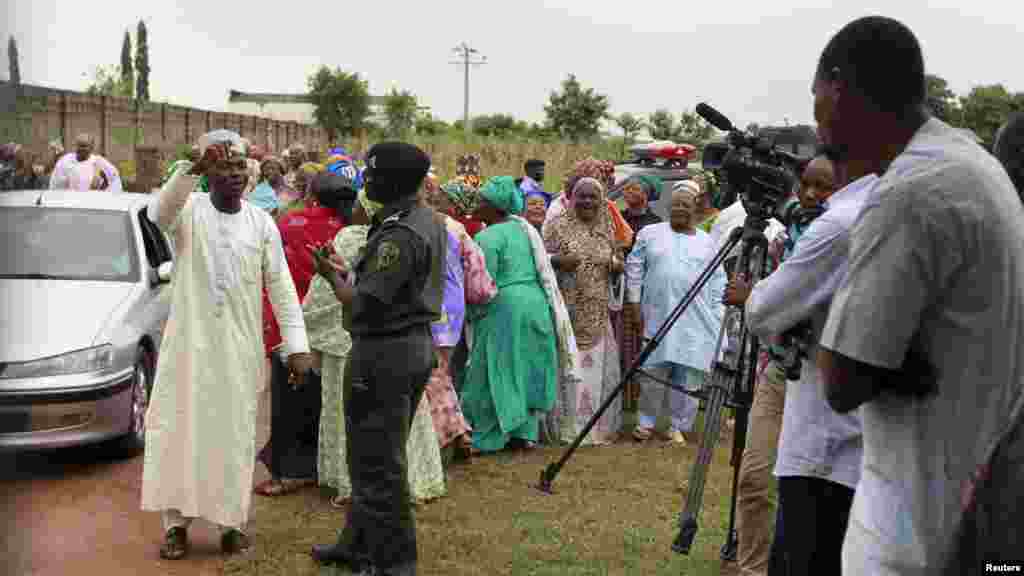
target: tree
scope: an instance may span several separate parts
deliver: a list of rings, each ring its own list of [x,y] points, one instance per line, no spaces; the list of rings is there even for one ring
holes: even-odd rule
[[[133,93],[133,87],[130,83],[126,83],[119,66],[98,66],[93,73],[92,79],[85,93],[95,96],[106,96],[126,98],[131,98]]]
[[[1024,93],[1011,94],[1002,84],[974,87],[966,97],[960,98],[960,107],[962,111],[962,127],[970,129],[982,139],[986,146],[991,147],[994,142],[995,133],[1002,124],[1006,122],[1013,112],[1024,111]]]
[[[676,141],[680,139],[681,135],[677,124],[674,115],[666,109],[661,108],[649,115],[648,122],[648,127],[651,138],[655,140],[659,140]]]
[[[9,83],[17,85],[21,83],[19,56],[15,38],[12,34],[9,38],[8,52],[9,60]]]
[[[952,125],[961,125],[961,111],[955,95],[948,85],[946,80],[936,75],[926,74],[927,89],[926,96],[928,105],[933,115],[945,122]]]
[[[645,127],[644,120],[628,112],[621,114],[613,119],[615,124],[623,133],[626,143],[631,142]]]
[[[136,79],[137,83],[135,95],[138,100],[144,102],[149,101],[150,96],[149,91],[149,78],[150,70],[148,52],[148,39],[147,30],[144,22],[141,19],[138,24],[136,40],[136,48],[135,71],[137,75]]]
[[[418,100],[410,91],[399,91],[393,87],[390,92],[384,97],[384,111],[387,135],[391,137],[404,137],[414,128],[418,109]]]
[[[415,131],[418,135],[435,136],[446,133],[451,128],[447,123],[426,112],[422,112],[417,115],[414,126]]]
[[[120,70],[122,83],[134,87],[134,73],[132,61],[131,44],[131,39],[130,34],[126,29],[124,36],[121,54],[121,61]]]
[[[473,133],[483,136],[492,137],[504,137],[514,135],[525,135],[529,130],[529,126],[524,122],[517,121],[514,116],[507,114],[478,115],[472,119],[471,126]]]
[[[598,93],[592,88],[584,89],[573,73],[561,83],[561,91],[553,91],[544,109],[550,126],[562,136],[577,142],[581,139],[598,134],[603,119],[607,118],[609,103],[606,96]]]
[[[681,114],[679,122],[679,133],[681,142],[689,144],[699,148],[703,146],[715,133],[715,128],[694,112],[687,110]]]
[[[327,131],[329,141],[335,141],[338,135],[350,136],[361,130],[369,127],[367,120],[370,115],[370,99],[367,82],[361,79],[358,73],[348,74],[337,68],[333,71],[326,66],[322,66],[307,79],[310,100],[314,106],[314,116],[319,124]]]

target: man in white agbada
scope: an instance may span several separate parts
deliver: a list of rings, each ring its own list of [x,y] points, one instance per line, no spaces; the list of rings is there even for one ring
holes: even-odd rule
[[[710,236],[695,226],[696,197],[684,181],[673,188],[670,221],[652,224],[641,229],[626,262],[626,312],[642,327],[645,340],[651,339],[693,285],[716,253],[714,243]],[[723,268],[717,268],[698,296],[679,319],[645,363],[644,369],[655,377],[689,390],[699,389],[711,365],[724,313],[722,298],[726,285],[726,276]],[[641,390],[638,423],[633,432],[634,440],[645,441],[650,438],[660,413],[667,412],[671,419],[669,441],[685,445],[684,432],[690,432],[699,408],[697,400],[678,391],[664,387],[645,375],[638,378]]]
[[[55,165],[50,182],[50,189],[66,189],[82,191],[97,190],[124,191],[118,169],[103,157],[92,153],[95,146],[94,138],[88,134],[80,134],[76,140],[76,150],[61,157]]]
[[[183,163],[150,202],[146,216],[174,238],[178,253],[173,274],[171,315],[166,326],[148,413],[142,489],[142,510],[163,512],[165,539],[159,554],[166,559],[183,558],[188,550],[187,529],[192,518],[202,518],[221,526],[221,548],[226,554],[248,550],[250,541],[243,532],[249,509],[255,460],[255,426],[259,385],[263,382],[262,289],[265,282],[283,338],[292,375],[297,379],[312,367],[301,307],[284,257],[280,233],[269,215],[241,198],[247,182],[245,157],[235,134],[229,143],[203,143],[199,164]],[[208,175],[210,194],[193,194],[199,172]]]

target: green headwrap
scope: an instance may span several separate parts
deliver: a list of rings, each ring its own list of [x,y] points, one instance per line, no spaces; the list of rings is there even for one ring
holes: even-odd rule
[[[657,176],[642,174],[644,175],[634,175],[630,177],[628,181],[638,183],[643,189],[647,196],[649,202],[655,202],[660,198],[663,188],[663,180]]]
[[[441,189],[460,213],[466,216],[470,215],[477,208],[479,197],[478,191],[462,179],[458,178],[443,185]]]
[[[511,215],[518,215],[524,210],[524,200],[522,192],[515,182],[515,178],[511,176],[500,176],[492,178],[485,183],[480,192],[480,196],[493,206]]]

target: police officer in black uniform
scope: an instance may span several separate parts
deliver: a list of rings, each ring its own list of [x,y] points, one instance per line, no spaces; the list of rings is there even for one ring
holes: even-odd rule
[[[352,484],[352,503],[343,532],[334,545],[314,546],[312,555],[320,564],[342,563],[363,574],[415,576],[417,556],[415,525],[408,481],[406,445],[413,417],[435,362],[430,324],[441,318],[447,233],[430,208],[417,202],[417,193],[431,165],[429,156],[414,145],[386,141],[369,149],[364,180],[368,198],[385,205],[374,217],[363,256],[350,273],[336,257],[317,257],[318,272],[332,282],[336,296],[348,308],[346,318],[353,341],[346,377],[346,411],[348,463]]]

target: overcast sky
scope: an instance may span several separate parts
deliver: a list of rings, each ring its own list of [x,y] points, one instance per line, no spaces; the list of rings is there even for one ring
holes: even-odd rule
[[[804,0],[646,1],[559,0],[391,2],[332,2],[305,0],[242,3],[205,0],[148,1],[6,0],[5,37],[13,32],[19,46],[23,82],[76,90],[85,89],[90,72],[99,64],[118,64],[124,31],[144,19],[148,25],[151,68],[151,99],[211,110],[225,110],[228,91],[302,93],[306,77],[321,64],[357,72],[369,80],[371,93],[382,93],[394,86],[412,91],[443,120],[461,119],[463,107],[463,73],[453,62],[452,48],[464,40],[487,57],[488,63],[470,71],[470,114],[509,113],[526,120],[541,121],[548,96],[569,73],[609,97],[612,111],[646,114],[664,106],[676,113],[706,100],[742,126],[748,124],[813,123],[810,82],[817,57],[831,35],[852,19],[869,14],[887,15],[904,21],[921,40],[928,70],[946,78],[958,94],[977,84],[1004,83],[1010,90],[1024,90],[1024,69],[1009,54],[1018,52],[1024,38],[1024,2],[1003,0],[940,1],[902,0],[827,3]],[[2,41],[0,76],[7,77],[7,41]]]

